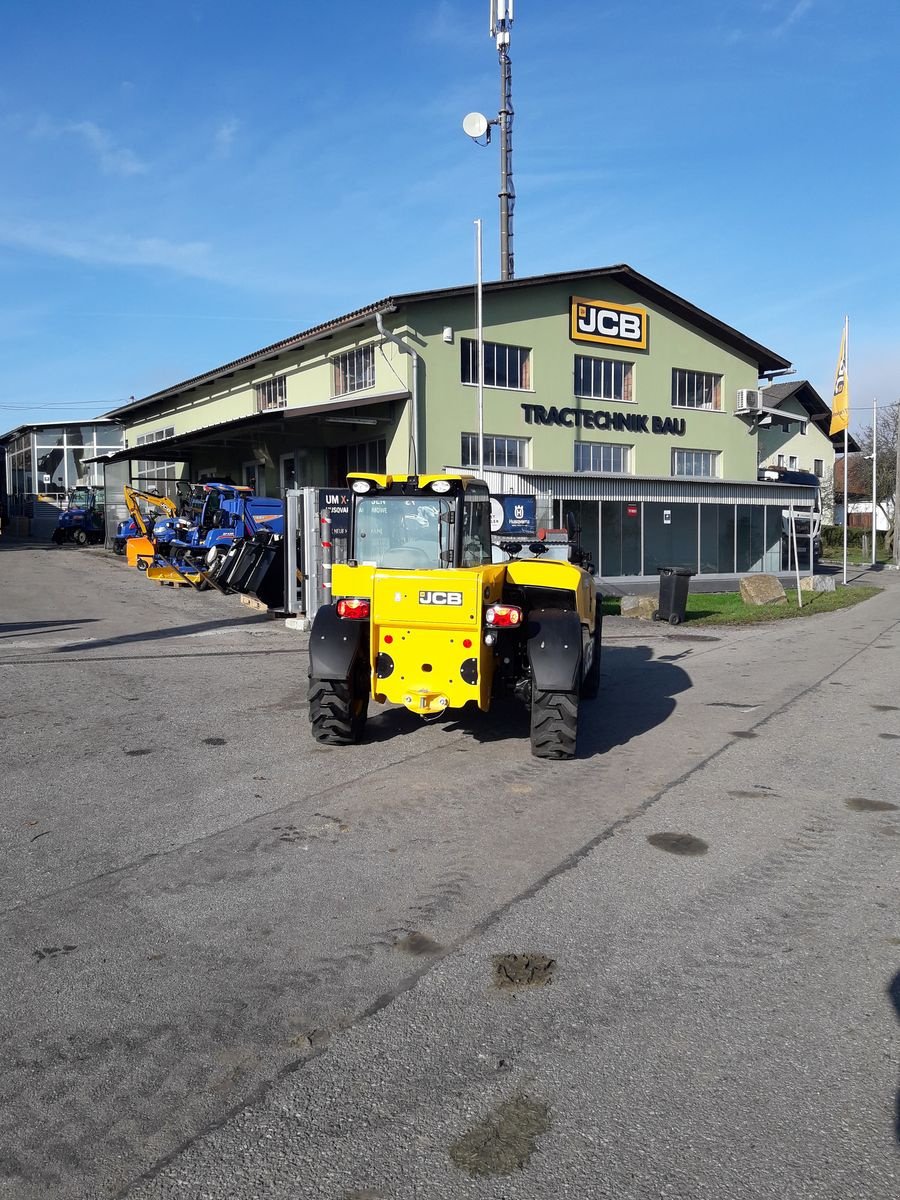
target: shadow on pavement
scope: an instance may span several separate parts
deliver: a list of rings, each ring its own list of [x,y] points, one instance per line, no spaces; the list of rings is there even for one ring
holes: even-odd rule
[[[578,759],[604,754],[615,746],[622,745],[664,722],[676,708],[675,696],[693,686],[690,677],[683,668],[653,656],[650,646],[604,646],[601,669],[601,688],[597,700],[582,701],[579,712]],[[462,711],[444,725],[448,731],[463,731],[482,743],[529,738],[529,716],[526,705],[511,699],[495,706],[489,715],[475,709]]]
[[[99,618],[79,618],[75,619],[63,619],[43,621],[32,621],[0,623],[0,638],[14,637],[26,632],[34,633],[41,632],[58,632],[88,623],[93,623]]]
[[[270,625],[268,616],[255,616],[221,619],[162,629],[155,629],[142,632],[95,640],[89,646],[90,651],[101,650],[107,648],[184,637],[203,632],[253,625]],[[58,654],[84,653],[88,648],[81,644],[56,648]]]

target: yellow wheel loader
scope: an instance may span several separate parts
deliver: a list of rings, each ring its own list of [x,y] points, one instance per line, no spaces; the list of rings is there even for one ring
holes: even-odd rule
[[[601,607],[592,574],[576,563],[585,559],[579,549],[532,542],[528,558],[518,558],[522,545],[505,543],[498,563],[491,536],[489,491],[483,481],[460,475],[403,476],[354,474],[348,476],[352,498],[349,561],[333,565],[333,602],[318,609],[310,635],[309,712],[314,738],[323,744],[344,745],[361,740],[370,700],[401,705],[427,719],[473,704],[486,713],[497,696],[516,693],[530,705],[532,754],[540,758],[568,759],[575,755],[580,699],[596,696],[600,682]]]

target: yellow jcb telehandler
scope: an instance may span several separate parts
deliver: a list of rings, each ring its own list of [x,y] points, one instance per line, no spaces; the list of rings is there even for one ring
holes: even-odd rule
[[[575,751],[580,699],[596,696],[600,682],[601,610],[594,580],[578,547],[567,547],[566,558],[554,558],[547,543],[533,542],[529,558],[518,558],[522,545],[506,544],[498,563],[491,539],[489,490],[482,480],[460,475],[404,476],[353,474],[348,477],[352,496],[349,561],[333,566],[333,602],[318,609],[310,635],[309,712],[314,738],[324,744],[345,745],[362,739],[370,700],[400,704],[426,718],[473,703],[486,713],[497,695],[516,693],[530,705],[532,754],[542,758],[573,758]]]

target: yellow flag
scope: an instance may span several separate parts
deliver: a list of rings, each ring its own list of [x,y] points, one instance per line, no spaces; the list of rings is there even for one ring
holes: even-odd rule
[[[847,328],[845,323],[841,341],[838,363],[836,369],[832,405],[832,417],[830,427],[830,436],[841,432],[849,426],[849,382],[847,364]]]

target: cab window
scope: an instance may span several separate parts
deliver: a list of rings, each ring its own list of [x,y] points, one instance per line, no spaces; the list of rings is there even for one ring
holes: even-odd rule
[[[489,494],[486,488],[473,487],[466,490],[464,498],[462,524],[462,549],[461,566],[466,567],[480,566],[492,562]]]

